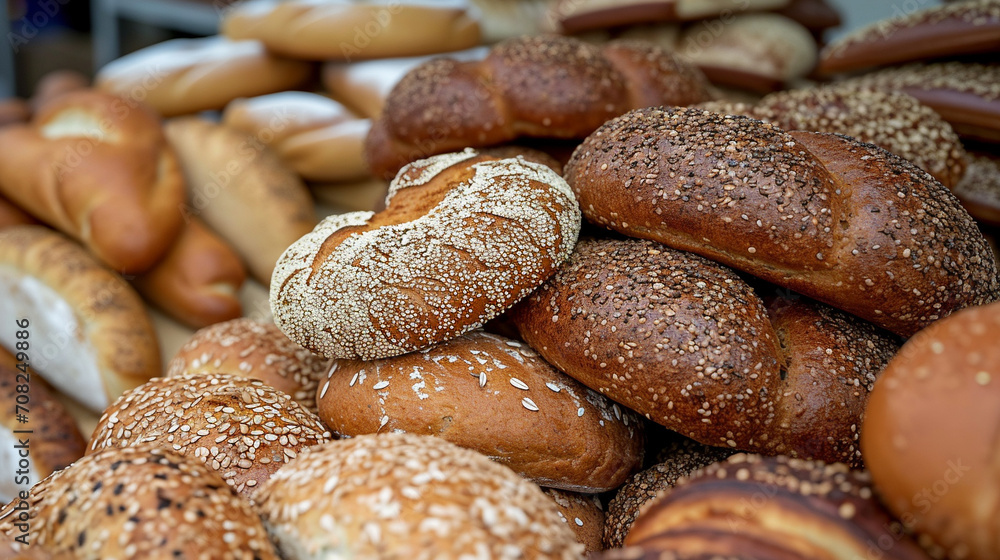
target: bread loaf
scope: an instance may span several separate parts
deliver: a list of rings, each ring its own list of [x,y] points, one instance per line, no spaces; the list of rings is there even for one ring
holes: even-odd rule
[[[252,276],[266,286],[270,281],[275,262],[286,248],[316,225],[315,207],[308,191],[300,179],[269,150],[253,138],[233,129],[196,118],[170,120],[165,129],[170,142],[176,149],[189,191],[190,205],[181,208],[186,216],[200,218],[234,248],[246,264]]]
[[[721,2],[714,0],[626,0],[611,2],[604,0],[557,0],[551,10],[551,17],[558,21],[564,32],[571,33],[658,21],[687,21],[724,16],[732,18],[734,12],[743,11],[757,11],[781,8],[789,4],[789,0],[744,0],[740,2]]]
[[[350,437],[369,433],[402,432],[436,436],[463,447],[478,451],[541,485],[591,493],[614,489],[642,464],[643,426],[639,416],[614,404],[552,368],[524,344],[495,335],[475,331],[419,352],[377,361],[337,360],[318,393],[319,415],[334,434]]]
[[[908,529],[918,532],[935,557],[962,558],[983,560],[1000,555],[1000,520],[993,512],[1000,487],[994,427],[1000,419],[1000,347],[996,343],[1000,328],[1000,303],[961,311],[930,326],[908,341],[875,386],[862,432],[862,450],[879,496]]]
[[[661,49],[644,42],[614,42],[600,48],[575,39],[547,36],[514,38],[494,46],[484,60],[477,62],[459,62],[445,58],[432,60],[410,71],[395,87],[385,103],[383,114],[374,124],[366,143],[366,152],[373,174],[390,179],[403,165],[424,157],[471,147],[483,147],[509,142],[521,136],[564,139],[583,138],[610,118],[635,108],[659,105],[686,105],[708,100],[706,81],[700,72]]]
[[[31,117],[31,107],[23,99],[17,98],[7,98],[0,101],[0,128],[11,124],[24,123],[29,121]]]
[[[37,111],[56,98],[66,93],[88,89],[91,85],[88,77],[74,70],[63,70],[50,71],[42,77],[36,85],[34,93],[30,101],[32,108]]]
[[[329,217],[280,256],[272,281],[270,301],[276,324],[291,340],[320,355],[345,359],[372,359],[388,357],[427,347],[476,328],[495,317],[537,287],[569,256],[579,231],[579,209],[565,182],[548,167],[518,159],[498,159],[468,151],[424,159],[405,168],[391,185],[386,210],[376,214],[359,212]]]
[[[582,494],[549,488],[542,488],[543,492],[556,504],[560,518],[575,533],[578,542],[584,545],[586,553],[594,553],[603,550],[601,539],[605,517],[600,500],[596,495]]]
[[[305,451],[273,477],[255,497],[257,508],[272,540],[287,560],[319,559],[334,556],[369,558],[455,559],[467,557],[571,560],[582,558],[583,545],[576,543],[572,530],[560,520],[556,505],[534,484],[481,455],[434,437],[403,434],[385,434],[335,441]]]
[[[16,344],[28,336],[30,363],[52,385],[94,412],[99,412],[125,391],[141,384],[160,373],[160,357],[156,334],[140,298],[121,277],[102,266],[83,248],[61,235],[41,226],[18,226],[0,230],[0,309],[7,320],[0,324],[0,343],[11,352],[23,351]],[[19,337],[18,331],[28,331]]]
[[[38,219],[79,240],[101,260],[119,273],[136,273],[147,270],[165,254],[181,228],[181,217],[176,208],[183,202],[184,185],[174,153],[167,144],[157,117],[142,105],[108,94],[86,90],[65,94],[50,102],[35,116],[30,124],[0,128],[0,144],[18,147],[0,151],[0,193]]]
[[[915,166],[874,146],[841,136],[807,132],[787,132],[745,117],[720,115],[697,109],[650,109],[637,110],[605,124],[578,148],[566,169],[566,178],[578,196],[584,215],[592,222],[631,235],[655,239],[673,247],[694,252],[840,308],[905,337],[960,308],[994,301],[1000,297],[996,264],[973,220],[946,188]]]
[[[977,221],[990,226],[1000,226],[1000,156],[983,154],[970,154],[968,170],[955,187],[954,192],[962,204]]]
[[[35,219],[21,209],[16,206],[9,201],[0,196],[0,229],[20,225],[34,225],[39,223]]]

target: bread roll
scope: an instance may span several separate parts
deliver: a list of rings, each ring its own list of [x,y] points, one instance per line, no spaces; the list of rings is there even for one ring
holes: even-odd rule
[[[358,118],[341,104],[325,96],[303,92],[284,92],[248,99],[235,100],[228,105],[223,115],[223,124],[253,136],[273,150],[293,170],[306,180],[315,181],[341,182],[362,179],[370,175],[364,160],[363,145],[371,124],[370,120]]]
[[[789,0],[744,0],[740,2],[733,2],[713,0],[622,0],[618,1],[598,0],[559,0],[553,3],[551,17],[557,20],[564,32],[574,34],[584,31],[659,21],[691,21],[721,16],[732,18],[734,12],[748,10],[757,11],[781,8],[789,4]]]
[[[23,99],[17,98],[9,98],[0,100],[0,128],[12,124],[23,123],[28,122],[31,118],[31,107]]]
[[[172,317],[190,327],[198,328],[239,317],[242,313],[242,306],[238,297],[238,293],[244,282],[246,274],[243,264],[230,246],[207,228],[199,219],[192,218],[185,225],[174,245],[163,259],[150,270],[135,278],[132,283],[144,297]]]
[[[312,70],[308,63],[275,57],[258,41],[230,41],[222,36],[192,39],[175,39],[159,43],[114,60],[99,70],[95,79],[95,87],[130,99],[144,102],[165,117],[184,115],[207,110],[221,109],[233,99],[267,94],[294,88],[306,80]]]
[[[32,488],[27,512],[31,519],[28,550],[43,549],[60,558],[256,558],[262,560],[278,560],[258,517],[247,502],[227,488],[219,474],[200,463],[170,450],[142,446],[137,448],[108,449],[84,458]],[[0,510],[0,532],[10,536],[17,534],[16,500]]]
[[[166,376],[175,377],[199,373],[224,373],[256,379],[291,396],[298,403],[310,411],[318,414],[317,401],[317,390],[321,381],[325,380],[330,367],[330,360],[316,356],[290,340],[272,323],[248,318],[240,318],[208,326],[198,331],[183,345],[167,366]]]
[[[807,132],[789,132],[740,116],[730,117],[695,109],[649,109],[635,111],[605,124],[577,149],[565,172],[588,220],[626,234],[653,239],[679,249],[689,250],[832,305],[905,337],[958,309],[1000,299],[996,263],[974,221],[945,187],[917,167],[879,148],[841,136]]]
[[[233,40],[252,39],[261,41],[269,51],[292,57],[313,60],[359,60],[431,54],[468,48],[479,43],[480,35],[478,23],[468,12],[468,3],[460,0],[388,2],[348,0],[321,1],[307,0],[255,0],[237,6],[225,13],[220,25],[221,32]]]
[[[185,456],[199,459],[218,472],[228,485],[244,496],[251,496],[264,481],[305,448],[327,441],[331,436],[316,416],[293,401],[290,396],[255,380],[222,373],[206,373],[164,378],[157,378],[125,394],[105,410],[88,444],[88,455],[115,447],[131,447],[150,444],[171,449]]]
[[[125,391],[141,384],[160,373],[160,356],[155,332],[139,297],[121,277],[102,266],[80,246],[61,235],[41,226],[18,226],[0,230],[0,309],[7,320],[0,324],[0,343],[12,353],[22,351],[16,344],[25,339],[17,333],[26,330],[29,343],[30,364],[53,386],[79,402],[93,412],[99,412]],[[15,321],[26,322],[27,327],[20,327]]]
[[[230,128],[195,118],[186,118],[169,121],[165,130],[178,155],[189,190],[190,206],[185,207],[185,216],[202,218],[209,227],[230,243],[247,265],[252,276],[267,287],[275,264],[284,250],[316,225],[315,209],[310,194],[300,179],[269,150],[251,137]]]
[[[457,445],[478,451],[541,485],[588,493],[606,491],[618,486],[641,465],[643,444],[641,419],[634,413],[623,409],[552,368],[524,344],[476,330],[424,351],[372,362],[337,360],[318,394],[319,415],[334,434],[349,437],[365,434],[400,432],[438,436]]]
[[[42,77],[36,85],[34,93],[30,101],[32,108],[37,111],[49,102],[62,95],[70,92],[88,89],[91,83],[87,76],[74,70],[63,69],[49,72]]]
[[[1000,156],[983,154],[970,154],[968,170],[954,189],[955,194],[969,213],[980,223],[991,226],[1000,226]]]
[[[174,153],[167,144],[157,117],[147,108],[133,101],[86,89],[65,94],[49,103],[35,116],[30,124],[0,128],[0,144],[18,147],[0,151],[0,194],[45,223],[81,241],[102,261],[121,273],[137,273],[147,270],[164,255],[178,234],[182,221],[177,209],[183,202],[184,186]]]
[[[584,545],[586,553],[593,553],[603,550],[601,539],[605,517],[599,498],[595,495],[587,495],[550,488],[542,488],[543,492],[557,504],[560,519],[570,527],[576,535],[577,541]]]
[[[909,340],[876,384],[862,431],[862,450],[879,496],[908,529],[918,531],[936,557],[962,558],[981,560],[1000,556],[1000,519],[993,513],[1000,487],[996,457],[996,440],[993,428],[1000,420],[1000,347],[996,343],[1000,330],[1000,303],[961,311],[928,327]]]
[[[358,558],[460,559],[465,557],[543,559],[582,559],[583,546],[577,543],[571,529],[560,520],[555,504],[533,484],[475,452],[466,450],[434,437],[403,434],[384,434],[330,442],[306,451],[279,472],[256,494],[256,506],[272,539],[287,560],[317,559],[338,556]]]
[[[9,201],[0,196],[0,229],[18,225],[34,225],[39,223],[35,219],[18,207],[13,204]]]
[[[569,256],[579,231],[579,210],[563,179],[546,166],[519,159],[498,159],[468,151],[421,160],[404,169],[391,185],[386,210],[377,214],[359,212],[330,217],[283,253],[274,273],[270,300],[276,323],[291,339],[317,354],[342,359],[374,359],[388,357],[427,347],[476,328],[495,317],[537,287]]]
[[[380,179],[371,178],[357,182],[339,183],[327,183],[321,184],[313,183],[309,185],[310,191],[316,199],[317,209],[322,215],[326,211],[327,215],[351,212],[366,211],[376,212],[385,208],[385,197],[388,191],[388,182]]]

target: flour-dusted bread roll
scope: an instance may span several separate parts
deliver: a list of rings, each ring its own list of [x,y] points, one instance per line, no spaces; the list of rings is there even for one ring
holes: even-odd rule
[[[280,58],[268,52],[262,44],[256,41],[231,41],[222,36],[191,39],[172,39],[134,52],[113,61],[99,70],[95,79],[95,88],[129,98],[141,100],[163,116],[168,117],[221,109],[233,99],[277,92],[293,88],[305,81],[311,72],[311,66],[304,62]]]
[[[180,349],[167,366],[166,375],[172,377],[200,373],[225,373],[257,379],[289,395],[297,402],[310,411],[317,413],[317,390],[321,381],[325,380],[330,367],[330,360],[315,355],[288,339],[273,323],[259,321],[249,318],[240,318],[205,327],[196,332]]]
[[[218,473],[196,460],[167,449],[140,446],[135,448],[109,449],[85,457],[32,488],[28,502],[30,551],[39,548],[61,559],[108,559],[229,558],[274,560],[278,558],[259,518],[249,504],[227,487]],[[0,532],[10,537],[18,535],[16,501],[0,509]]]
[[[197,118],[191,117],[169,121],[165,129],[169,140],[176,150],[188,187],[189,203],[183,210],[186,215],[203,219],[207,225],[233,246],[244,261],[253,277],[266,286],[278,258],[286,248],[316,225],[315,207],[309,192],[301,180],[276,155],[254,138],[234,129]]]
[[[149,444],[170,449],[202,461],[220,474],[226,483],[242,495],[249,496],[278,469],[305,448],[327,441],[331,436],[316,416],[291,399],[288,395],[257,380],[224,373],[205,373],[155,379],[125,394],[106,409],[92,435],[88,447],[88,454],[115,447],[129,447]]]
[[[12,353],[24,350],[17,346],[19,341],[28,340],[30,365],[52,385],[94,412],[99,412],[125,391],[141,384],[160,373],[160,354],[155,332],[140,298],[122,278],[100,264],[84,249],[62,235],[41,226],[17,226],[0,231],[0,313],[5,319],[0,326],[0,343]]]
[[[477,330],[423,351],[371,362],[336,360],[318,395],[320,416],[333,433],[345,436],[391,432],[402,432],[437,436],[458,445],[478,451],[541,485],[591,493],[605,491],[617,487],[642,464],[643,426],[640,416],[613,403],[551,367],[525,344]]]
[[[316,560],[333,557],[354,558],[409,558],[415,560],[456,560],[475,557],[532,560],[568,560],[582,558],[583,545],[577,543],[573,532],[559,517],[556,505],[534,484],[481,455],[435,437],[404,434],[382,434],[335,441],[305,451],[276,473],[255,497],[256,506],[273,541],[287,560]]]
[[[329,217],[281,255],[272,280],[270,300],[276,323],[289,338],[316,353],[332,358],[373,359],[393,356],[434,345],[476,328],[495,317],[541,284],[570,254],[578,236],[580,220],[578,205],[562,178],[546,166],[519,158],[499,159],[470,150],[421,160],[403,169],[391,185],[386,210],[376,214],[359,212]]]

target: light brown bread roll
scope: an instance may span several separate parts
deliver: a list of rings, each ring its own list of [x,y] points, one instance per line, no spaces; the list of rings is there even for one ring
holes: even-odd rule
[[[550,488],[542,488],[543,492],[557,505],[560,518],[572,529],[576,536],[578,542],[584,545],[586,553],[593,553],[603,550],[601,539],[605,518],[600,499],[595,495],[583,494]]]
[[[0,229],[18,225],[37,225],[39,222],[8,200],[0,196]]]
[[[291,339],[317,354],[342,359],[378,359],[421,349],[469,331],[495,317],[541,284],[569,256],[579,231],[579,209],[564,180],[548,167],[521,159],[499,159],[469,150],[420,160],[404,169],[391,185],[386,210],[376,214],[359,212],[329,217],[281,255],[272,280],[270,301],[276,324]]]
[[[1000,519],[993,513],[1000,487],[996,457],[997,444],[994,431],[1000,412],[1000,347],[996,343],[1000,330],[1000,303],[964,310],[936,323],[909,339],[874,388],[862,432],[862,450],[880,498],[908,529],[918,532],[935,557],[961,558],[983,560],[1000,555]]]
[[[40,548],[59,558],[254,558],[262,560],[277,560],[277,556],[258,517],[249,504],[226,486],[219,474],[197,461],[167,449],[142,446],[125,449],[108,449],[86,457],[32,488],[28,505],[30,535],[28,551]],[[17,535],[15,501],[0,510],[0,532],[10,536]]]
[[[125,391],[141,384],[160,373],[160,353],[155,332],[140,298],[123,279],[100,264],[84,249],[62,235],[40,226],[18,226],[0,230],[0,310],[8,320],[0,324],[0,343],[13,353],[23,350],[16,343],[29,339],[30,364],[52,385],[94,412],[99,412]]]
[[[403,434],[383,434],[336,441],[307,450],[275,475],[256,496],[256,506],[273,541],[287,560],[319,559],[335,555],[351,557],[404,557],[422,560],[474,557],[570,560],[582,558],[583,545],[578,544],[571,529],[559,517],[556,505],[534,484],[481,455],[434,437]]]
[[[200,218],[234,248],[247,265],[249,271],[256,280],[267,286],[277,259],[288,246],[311,230],[316,224],[315,208],[308,190],[299,178],[272,152],[255,139],[233,129],[196,118],[170,120],[165,129],[169,140],[176,150],[187,183],[190,203],[181,209],[186,216]]]
[[[481,453],[543,486],[592,493],[614,489],[641,465],[643,445],[642,421],[638,415],[613,403],[551,367],[525,344],[477,330],[420,352],[370,362],[337,360],[318,393],[319,415],[334,434],[345,436],[393,432],[433,435]]]
[[[1000,299],[996,264],[977,226],[953,194],[924,171],[882,149],[841,136],[808,132],[787,132],[752,119],[684,108],[662,109],[637,110],[605,124],[578,148],[565,172],[588,220],[626,234],[658,240],[675,248],[691,251],[832,305],[905,337],[958,309]]]
[[[164,255],[175,239],[182,224],[177,208],[183,202],[184,185],[174,153],[166,141],[158,119],[148,108],[134,101],[95,91],[83,90],[65,94],[47,104],[28,124],[4,127],[0,132],[0,144],[18,147],[0,151],[0,194],[45,223],[79,240],[102,261],[118,272],[137,273],[147,270]]]
[[[273,323],[247,318],[240,318],[205,327],[195,333],[180,349],[167,366],[165,376],[172,377],[201,373],[224,373],[261,380],[266,384],[289,395],[302,406],[314,413],[318,413],[317,402],[317,390],[321,381],[325,380],[330,367],[330,360],[315,355],[288,339]]]
[[[233,99],[267,94],[294,88],[306,80],[312,67],[304,62],[280,58],[269,53],[262,44],[256,41],[231,41],[221,36],[193,39],[173,39],[134,52],[113,61],[99,70],[95,79],[96,88],[147,104],[164,117],[184,115],[201,111],[221,109]]]
[[[316,416],[292,400],[290,396],[258,381],[223,373],[205,373],[173,377],[157,378],[125,394],[106,409],[91,437],[87,452],[92,455],[108,448],[150,445],[171,449],[185,456],[198,459],[219,473],[229,486],[242,495],[251,496],[271,475],[305,448],[327,441],[331,436]]]
[[[37,111],[50,101],[66,93],[90,88],[90,81],[87,76],[74,70],[62,69],[49,72],[39,79],[30,102],[33,109]]]

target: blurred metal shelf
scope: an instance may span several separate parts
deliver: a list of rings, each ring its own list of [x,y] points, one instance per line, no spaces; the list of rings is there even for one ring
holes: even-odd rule
[[[212,2],[188,0],[93,0],[92,11],[95,68],[99,68],[121,55],[121,20],[139,22],[156,27],[180,31],[196,35],[211,35],[217,33],[220,17],[230,3],[219,0]]]

